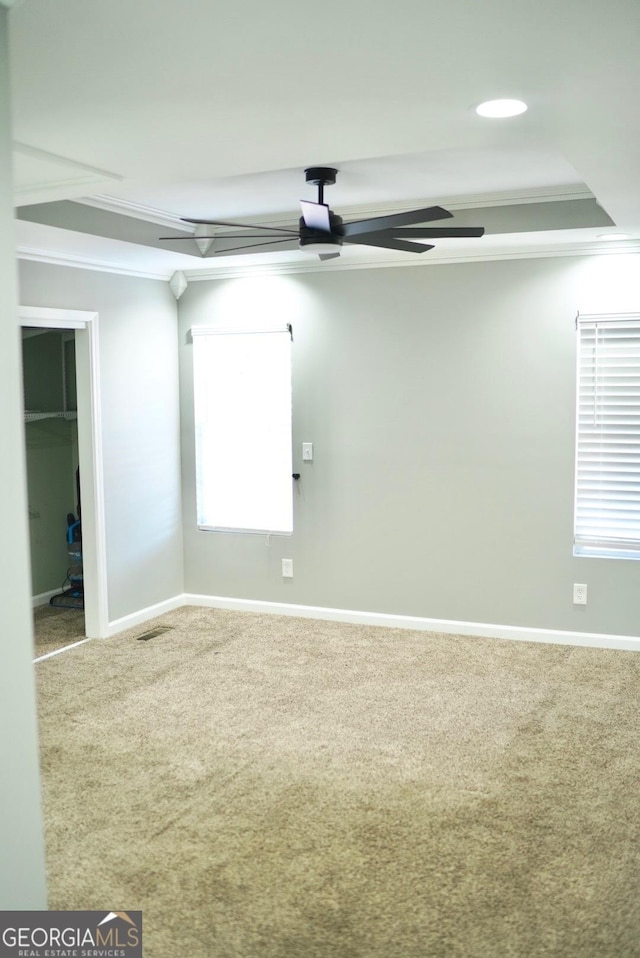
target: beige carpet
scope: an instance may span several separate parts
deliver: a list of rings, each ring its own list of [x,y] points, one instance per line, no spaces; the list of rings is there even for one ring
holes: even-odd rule
[[[470,958],[474,956],[609,958],[640,956],[640,848],[639,731],[640,658],[638,654],[438,635],[215,610],[183,609],[155,621],[172,629],[146,642],[135,638],[144,628],[107,640],[95,640],[38,664],[42,759],[51,908],[143,910],[145,958]]]
[[[33,610],[34,630],[34,657],[38,657],[52,652],[84,639],[85,635],[84,614],[83,610],[58,608],[45,605],[37,607]]]

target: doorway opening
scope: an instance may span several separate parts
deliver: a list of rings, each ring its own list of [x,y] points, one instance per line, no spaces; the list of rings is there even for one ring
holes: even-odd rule
[[[108,629],[103,482],[101,443],[97,313],[21,306],[19,315],[22,328],[25,437],[29,506],[32,588],[37,657],[86,638],[106,637]]]
[[[32,589],[36,656],[44,654],[86,637],[84,617],[84,587],[82,570],[81,503],[78,447],[75,330],[32,327],[22,327],[22,358],[27,484]],[[74,614],[63,614],[63,610],[73,610]]]

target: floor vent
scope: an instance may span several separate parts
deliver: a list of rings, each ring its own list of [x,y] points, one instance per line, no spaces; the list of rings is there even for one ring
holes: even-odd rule
[[[158,627],[148,631],[136,637],[137,641],[147,641],[165,633],[173,630],[168,627]]]

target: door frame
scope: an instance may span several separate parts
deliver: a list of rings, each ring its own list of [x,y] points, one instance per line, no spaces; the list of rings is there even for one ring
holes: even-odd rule
[[[85,589],[85,632],[90,638],[103,638],[109,634],[104,479],[101,418],[101,398],[99,368],[99,317],[97,312],[67,309],[19,306],[18,315],[20,326],[75,331],[76,353],[78,448],[80,472],[82,479],[82,512],[83,578]]]

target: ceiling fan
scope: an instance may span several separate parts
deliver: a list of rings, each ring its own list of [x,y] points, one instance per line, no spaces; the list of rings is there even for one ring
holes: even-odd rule
[[[484,227],[408,227],[412,224],[420,224],[450,218],[454,215],[442,207],[436,206],[344,223],[340,216],[332,212],[324,200],[324,187],[335,183],[338,170],[328,167],[310,167],[305,170],[306,182],[316,185],[318,189],[317,202],[300,200],[302,214],[298,230],[232,222],[182,217],[182,221],[199,226],[218,226],[260,231],[256,233],[247,232],[204,235],[201,231],[196,236],[160,237],[163,241],[186,240],[206,241],[216,239],[224,241],[239,239],[263,240],[246,245],[215,250],[213,255],[224,253],[232,254],[244,250],[255,250],[259,253],[264,248],[297,241],[301,249],[318,254],[321,260],[337,258],[344,243],[417,253],[421,253],[434,248],[432,244],[413,241],[450,237],[481,237],[484,233]]]

